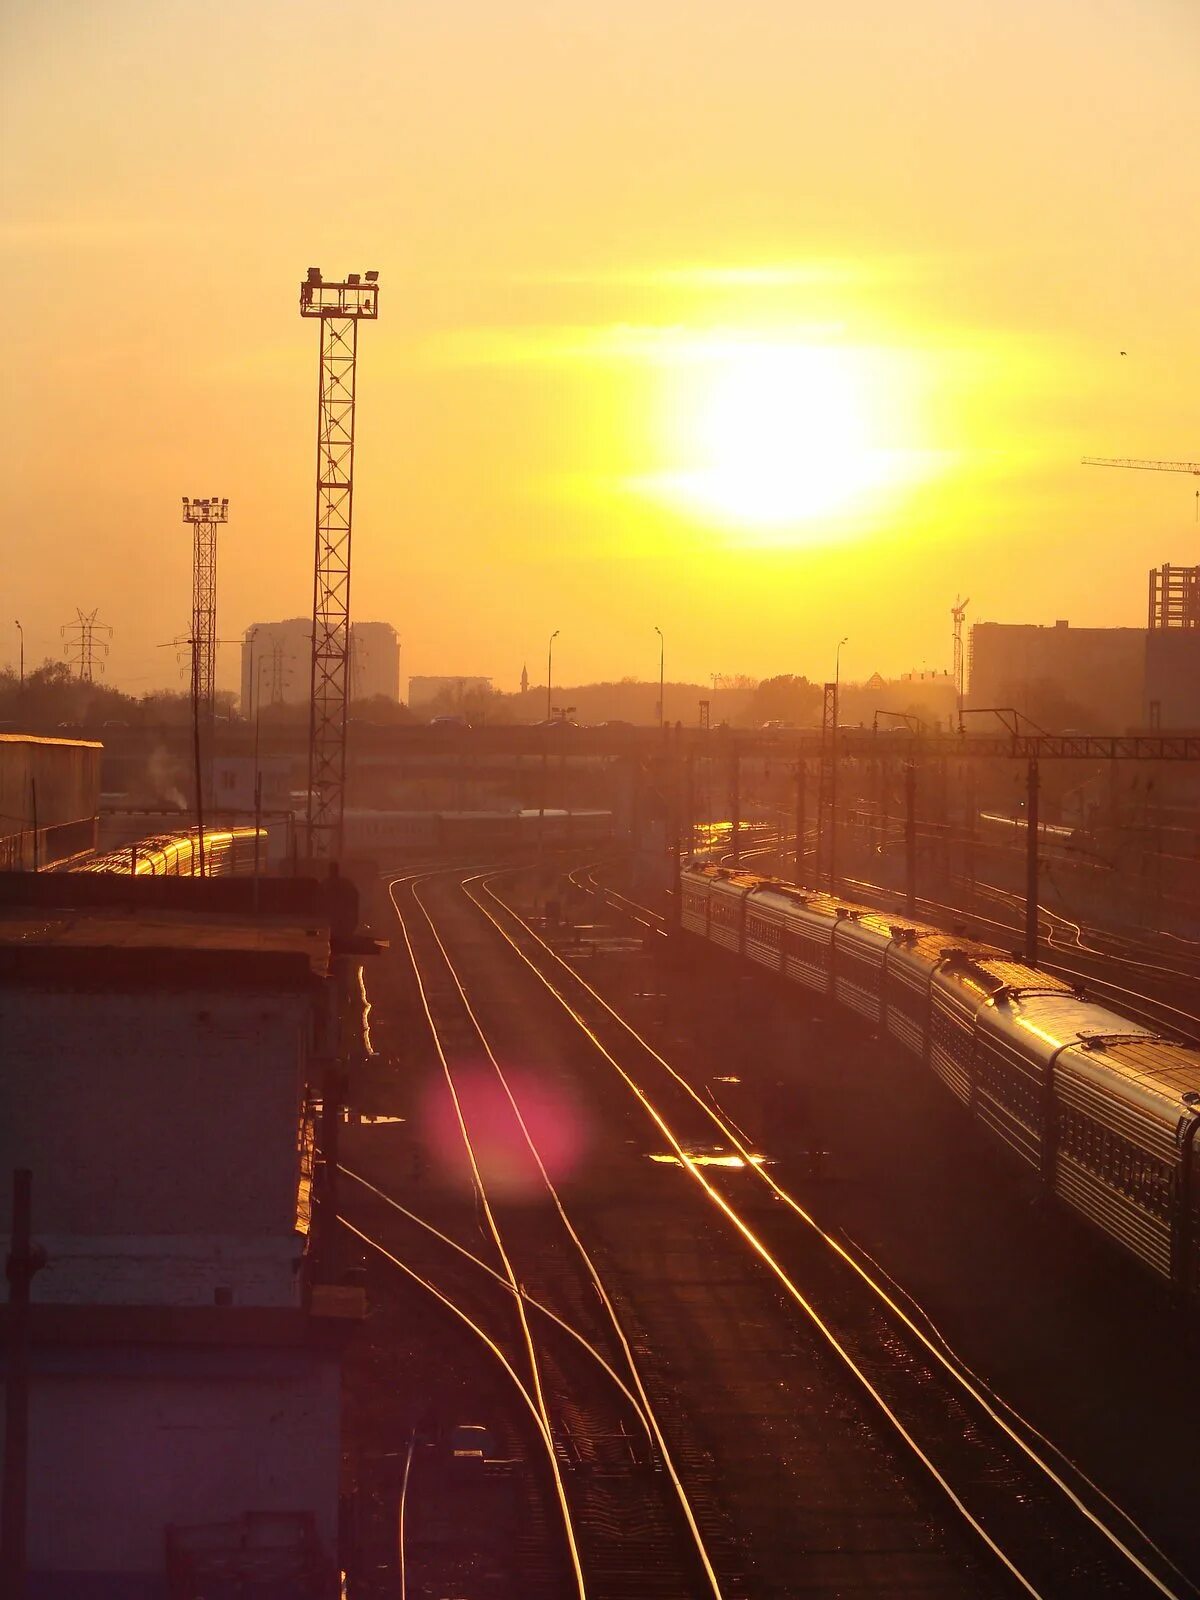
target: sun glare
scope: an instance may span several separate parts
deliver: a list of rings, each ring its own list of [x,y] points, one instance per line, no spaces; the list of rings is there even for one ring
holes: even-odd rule
[[[636,481],[636,489],[691,513],[758,536],[784,536],[816,518],[844,512],[912,472],[910,452],[882,445],[878,418],[894,400],[895,383],[881,354],[830,345],[748,338],[743,341],[714,340],[708,359],[690,360],[672,377],[664,430],[667,446],[679,464]]]

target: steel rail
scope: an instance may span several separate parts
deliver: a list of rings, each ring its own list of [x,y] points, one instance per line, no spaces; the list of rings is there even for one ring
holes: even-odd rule
[[[633,1404],[641,1420],[652,1432],[715,1600],[722,1600],[722,1590],[690,1502],[642,1379],[632,1348],[599,1271],[574,1225],[550,1176],[513,1091],[471,1003],[458,971],[425,905],[414,887],[413,898],[423,913],[482,1046],[497,1076],[549,1196],[586,1269],[597,1295],[606,1311],[625,1358],[640,1401]],[[628,1390],[620,1384],[623,1393],[628,1397]]]
[[[372,1192],[376,1197],[460,1255],[490,1278],[509,1295],[514,1293],[512,1285],[503,1274],[424,1218],[408,1209],[399,1201],[361,1175],[339,1163],[338,1171]],[[625,1397],[641,1421],[648,1440],[652,1437],[649,1423],[642,1413],[638,1401],[605,1357],[579,1330],[521,1285],[516,1291],[526,1303],[554,1323],[596,1361]]]
[[[697,1182],[707,1197],[726,1217],[787,1291],[841,1362],[864,1389],[921,1465],[926,1469],[962,1517],[1020,1586],[1037,1600],[1053,1600],[1041,1595],[973,1514],[860,1365],[762,1241],[698,1167],[647,1094],[606,1047],[585,1020],[477,899],[479,908],[625,1082],[673,1151],[682,1169]],[[744,1148],[682,1079],[678,1080],[739,1149],[751,1170],[760,1170]],[[658,1055],[586,984],[582,985],[653,1055]],[[494,897],[538,942],[544,944],[512,909]]]
[[[721,1116],[710,1107],[689,1081],[508,905],[489,887],[502,873],[480,874],[483,891],[646,1052],[666,1070],[740,1155],[746,1166],[860,1278],[878,1300],[894,1314],[963,1392],[967,1394],[1030,1462],[1137,1572],[1165,1596],[1180,1599],[1117,1534],[991,1405],[985,1395],[950,1362],[910,1316],[766,1169]],[[1029,1593],[1037,1593],[973,1515],[856,1362],[769,1251],[691,1159],[648,1096],[608,1050],[584,1018],[473,894],[479,909],[624,1080],[672,1146],[680,1162],[770,1268],[874,1400],[972,1528]]]
[[[472,1173],[475,1190],[506,1273],[515,1293],[515,1303],[528,1358],[537,1410],[542,1420],[554,1484],[562,1515],[565,1538],[579,1600],[587,1600],[587,1588],[565,1485],[553,1442],[552,1429],[545,1399],[537,1353],[513,1266],[507,1252],[487,1194],[454,1079],[430,1005],[426,988],[406,924],[389,885],[389,896],[395,909],[412,965],[422,1005],[443,1071]]]

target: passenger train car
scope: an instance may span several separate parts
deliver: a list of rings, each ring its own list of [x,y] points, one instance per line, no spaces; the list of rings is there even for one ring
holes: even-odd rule
[[[875,910],[714,865],[692,863],[680,875],[682,929],[840,1004],[890,1036],[931,1070],[989,1136],[1029,1170],[1043,1190],[1114,1240],[1168,1284],[1192,1316],[1200,1315],[1200,1049],[1136,1023],[1064,983],[984,944],[956,939],[927,925],[897,924]]]
[[[200,872],[200,851],[197,846],[197,832],[192,831],[154,835],[81,863],[73,870],[124,875],[193,876]],[[253,873],[256,862],[256,832],[258,843],[257,861],[264,871],[268,860],[266,829],[244,828],[206,829],[204,833],[204,870],[206,877]]]

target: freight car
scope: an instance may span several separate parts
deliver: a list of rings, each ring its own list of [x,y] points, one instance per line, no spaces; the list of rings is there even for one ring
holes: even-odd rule
[[[930,926],[894,923],[880,913],[830,896],[708,864],[692,863],[683,868],[680,887],[682,929],[846,1007],[895,1040],[933,1072],[985,1132],[1033,1174],[1045,1194],[1073,1210],[1166,1282],[1193,1316],[1200,1314],[1200,1048],[1142,1026],[1064,983],[982,943],[957,941]]]

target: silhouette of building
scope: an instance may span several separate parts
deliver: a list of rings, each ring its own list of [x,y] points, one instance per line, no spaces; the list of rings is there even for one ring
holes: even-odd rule
[[[279,622],[257,623],[245,632],[242,644],[240,703],[243,715],[249,717],[260,704],[307,705],[311,690],[311,618],[292,618]],[[395,702],[400,698],[400,649],[398,636],[392,624],[380,622],[353,622],[350,631],[350,699],[361,700],[381,695]],[[251,686],[252,662],[257,684]]]
[[[1088,730],[1116,732],[1137,728],[1176,731],[1200,727],[1200,567],[1163,567],[1149,573],[1149,607],[1146,627],[1073,628],[1063,619],[1050,626],[977,622],[970,630],[969,707],[1012,707],[1044,725],[1068,723]]]
[[[408,703],[411,709],[418,710],[448,697],[451,704],[459,704],[467,695],[490,694],[492,683],[491,677],[464,675],[410,676]]]

